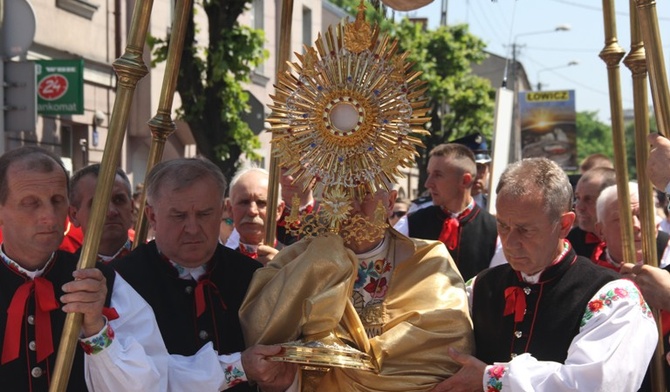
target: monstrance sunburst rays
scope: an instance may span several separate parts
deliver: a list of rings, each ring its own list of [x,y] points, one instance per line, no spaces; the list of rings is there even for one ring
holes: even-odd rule
[[[389,190],[397,176],[403,176],[398,168],[411,167],[417,154],[416,148],[423,145],[417,136],[428,133],[422,126],[428,121],[424,85],[418,77],[420,73],[411,70],[412,64],[406,61],[407,53],[397,54],[398,42],[380,34],[377,26],[372,27],[365,20],[360,9],[355,22],[344,21],[334,29],[330,27],[323,38],[320,34],[314,47],[306,47],[303,55],[297,54],[298,62],[290,64],[290,70],[279,75],[271,108],[273,113],[268,120],[271,125],[273,149],[280,163],[295,179],[314,189],[315,197],[326,200],[329,195],[337,195],[338,206],[343,197],[360,200],[369,192],[374,193],[379,189]],[[348,218],[349,208],[333,208],[328,211],[327,217],[333,228]]]

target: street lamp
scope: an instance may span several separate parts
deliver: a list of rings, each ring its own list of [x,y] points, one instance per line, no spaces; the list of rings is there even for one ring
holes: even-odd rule
[[[521,33],[514,36],[514,41],[512,42],[516,42],[518,37],[523,36],[534,35],[552,33],[556,32],[569,31],[571,30],[571,26],[568,24],[562,24],[555,26],[555,28],[550,30],[546,30],[530,32]]]
[[[512,44],[512,62],[513,104],[515,109],[513,112],[513,126],[512,135],[510,139],[511,146],[510,151],[510,161],[516,161],[521,159],[521,133],[516,112],[518,105],[518,97],[519,85],[517,79],[518,70],[517,57],[517,41],[518,37],[568,31],[572,28],[567,24],[560,24],[549,30],[534,31],[522,33],[515,35]],[[507,87],[507,68],[509,61],[506,61],[502,86]]]
[[[537,91],[541,91],[543,85],[540,81],[540,74],[545,71],[547,71],[559,69],[577,65],[579,64],[578,61],[572,60],[566,64],[557,66],[540,69],[537,73]]]
[[[526,36],[544,34],[559,32],[570,31],[572,27],[568,24],[561,24],[554,27],[554,29],[528,32],[520,33],[515,35],[511,45],[512,49],[512,81],[515,91],[516,87],[517,66],[516,61],[518,53],[518,47],[517,41],[519,37]],[[505,87],[507,86],[508,67],[509,60],[509,56],[505,66],[502,86]]]

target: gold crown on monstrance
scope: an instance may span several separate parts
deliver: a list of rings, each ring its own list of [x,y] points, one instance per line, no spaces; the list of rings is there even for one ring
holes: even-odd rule
[[[304,55],[296,54],[299,62],[289,63],[290,70],[279,74],[272,106],[273,113],[268,120],[271,125],[273,151],[284,169],[295,178],[295,182],[305,184],[305,189],[312,188],[320,204],[318,217],[297,217],[295,207],[287,220],[287,228],[300,219],[300,235],[316,235],[326,231],[347,232],[352,236],[360,235],[359,230],[353,228],[349,204],[353,199],[362,200],[366,194],[382,189],[389,190],[399,177],[403,176],[399,169],[411,167],[417,154],[416,148],[423,145],[418,136],[429,133],[422,126],[428,121],[426,104],[424,82],[419,79],[420,72],[412,71],[406,53],[398,54],[398,42],[379,32],[378,25],[371,26],[364,18],[365,7],[362,1],[355,21],[349,22],[348,18],[334,28],[330,27],[323,38],[320,33],[313,47],[305,47]],[[385,214],[382,206],[378,213]]]

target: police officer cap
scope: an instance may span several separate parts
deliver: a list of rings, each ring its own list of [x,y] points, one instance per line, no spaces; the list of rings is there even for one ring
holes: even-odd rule
[[[486,163],[491,162],[492,159],[489,153],[488,146],[484,137],[479,133],[475,133],[460,138],[452,141],[452,143],[456,143],[464,145],[473,151],[475,158],[476,163]]]

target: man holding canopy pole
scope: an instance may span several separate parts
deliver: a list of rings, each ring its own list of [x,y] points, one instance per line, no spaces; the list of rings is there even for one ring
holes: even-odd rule
[[[627,277],[633,280],[640,288],[649,304],[653,307],[666,312],[670,312],[670,274],[667,267],[664,269],[646,264],[624,264],[621,271]],[[646,169],[649,179],[656,188],[660,190],[665,190],[666,196],[670,193],[670,140],[663,136],[656,133],[648,134],[648,140],[651,146],[647,163]],[[670,365],[670,351],[666,355],[666,360]],[[664,342],[664,347],[667,347],[668,342]]]
[[[63,228],[68,208],[68,175],[58,157],[38,147],[24,147],[5,153],[0,159],[0,223],[4,235],[0,256],[0,342],[2,349],[0,372],[3,391],[46,391],[52,381],[56,353],[66,312],[83,313],[79,346],[76,350],[68,384],[71,391],[83,391],[88,388],[98,391],[164,391],[167,387],[167,356],[150,307],[112,269],[100,264],[95,268],[76,270],[77,260],[72,254],[57,250],[63,236]]]
[[[496,189],[497,225],[508,264],[483,271],[472,282],[471,304],[475,335],[476,355],[472,356],[450,350],[450,356],[463,366],[456,375],[439,385],[434,391],[552,391],[569,390],[592,391],[636,391],[640,386],[657,343],[656,323],[649,308],[635,285],[613,271],[597,266],[585,257],[577,256],[565,237],[572,227],[575,216],[571,210],[572,187],[567,176],[557,164],[545,158],[530,158],[511,164],[502,175]]]

